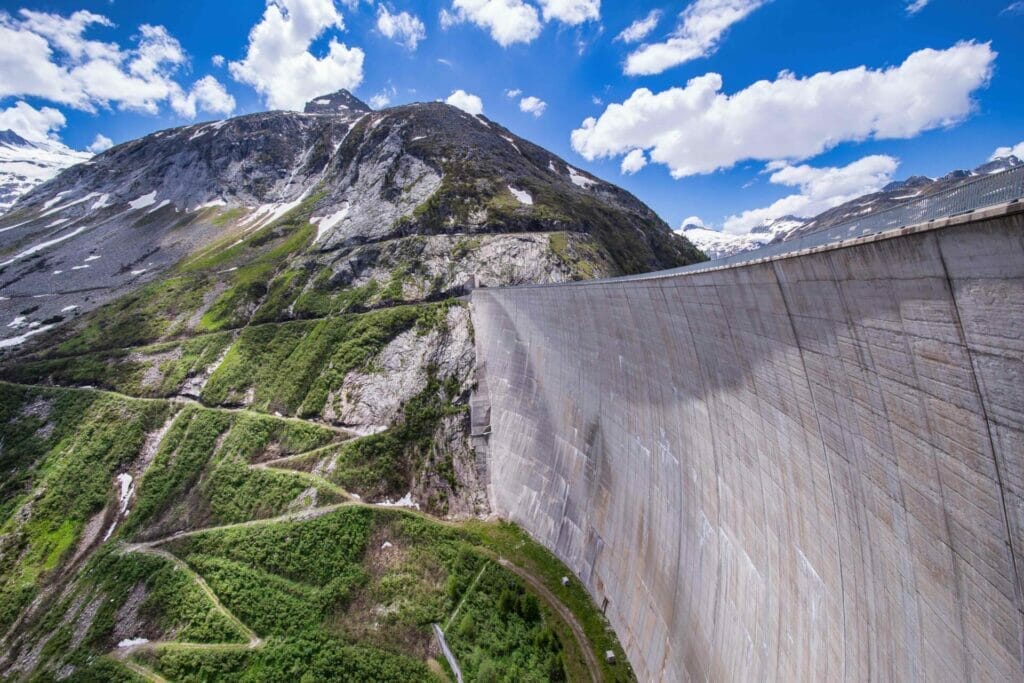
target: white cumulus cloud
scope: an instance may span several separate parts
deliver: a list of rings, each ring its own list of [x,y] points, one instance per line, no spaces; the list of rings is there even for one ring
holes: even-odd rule
[[[66,118],[59,110],[49,107],[44,107],[37,109],[23,101],[19,101],[13,106],[0,111],[0,130],[11,130],[27,140],[34,141],[43,141],[49,139],[56,139],[58,131],[66,125]]]
[[[545,21],[557,20],[570,25],[576,25],[587,21],[600,19],[600,0],[539,0]]]
[[[468,93],[461,89],[457,89],[444,101],[448,104],[458,108],[472,115],[478,115],[483,113],[483,104],[481,98],[475,95]]]
[[[696,0],[680,14],[680,23],[666,41],[641,46],[627,57],[625,73],[629,75],[645,75],[656,74],[683,63],[709,55],[715,51],[722,36],[728,28],[768,2],[770,0]]]
[[[171,106],[180,115],[187,118],[195,118],[198,109],[213,113],[228,115],[234,110],[236,104],[235,99],[229,94],[221,83],[211,76],[207,75],[196,82],[189,93],[178,92],[171,97]]]
[[[113,141],[109,138],[101,134],[97,134],[94,140],[86,149],[94,154],[99,154],[109,149],[113,146]]]
[[[630,43],[639,42],[648,36],[657,26],[661,19],[662,15],[661,10],[655,9],[648,13],[644,18],[636,20],[616,36],[615,40]]]
[[[541,34],[544,22],[558,21],[570,25],[577,25],[600,18],[600,0],[539,0],[540,13],[536,6],[522,0],[452,0],[451,10],[443,8],[438,15],[443,30],[464,22],[471,23],[489,32],[492,38],[504,48],[517,43],[530,43]]]
[[[508,98],[513,99],[520,96],[522,93],[522,89],[506,89],[505,94]]]
[[[313,97],[343,88],[354,89],[363,81],[364,51],[357,47],[349,47],[332,37],[329,42],[325,56],[316,57],[309,50],[311,44],[332,29],[344,29],[343,19],[333,0],[268,0],[262,19],[250,30],[245,58],[228,64],[231,74],[238,81],[252,86],[265,98],[267,105],[273,108],[298,110]]]
[[[644,150],[640,149],[634,149],[627,154],[623,159],[621,163],[620,170],[623,174],[630,175],[635,174],[647,165],[648,161]]]
[[[531,114],[537,117],[542,116],[547,107],[547,103],[544,101],[534,96],[528,96],[520,100],[519,107],[522,112]]]
[[[645,88],[637,89],[625,102],[609,104],[599,118],[589,117],[571,135],[573,148],[588,160],[625,154],[635,149],[649,150],[650,161],[666,165],[676,178],[728,168],[743,160],[806,159],[848,140],[910,138],[925,130],[951,125],[965,119],[973,110],[972,94],[989,82],[996,54],[988,43],[962,42],[946,50],[923,49],[910,55],[901,65],[875,70],[863,66],[839,72],[822,72],[802,79],[785,72],[773,81],[759,81],[731,95],[722,92],[722,76],[713,72],[690,80],[684,88],[675,87],[656,94]]]
[[[219,54],[211,56],[211,63],[216,67],[223,67],[226,61],[224,56]]]
[[[198,82],[188,89],[175,79],[189,58],[179,42],[162,26],[142,24],[132,39],[134,46],[127,47],[87,37],[87,33],[114,26],[105,16],[82,10],[67,16],[23,9],[15,16],[0,12],[0,96],[31,96],[91,112],[110,106],[156,114],[163,103],[169,102],[176,111],[183,113],[177,103],[189,98],[189,90],[208,87]],[[194,116],[196,110],[185,107],[185,115]]]
[[[996,149],[990,158],[992,160],[1010,156],[1015,156],[1024,161],[1024,141],[1022,141],[1013,146],[1000,147]]]
[[[410,50],[415,50],[419,42],[426,37],[425,25],[419,17],[404,11],[393,15],[384,5],[380,5],[378,9],[377,24],[378,31],[387,38],[392,39]]]
[[[820,168],[804,165],[793,166],[783,162],[769,163],[768,170],[772,171],[769,180],[775,184],[799,188],[799,192],[784,197],[763,208],[745,211],[727,218],[724,224],[724,231],[733,234],[742,234],[767,221],[790,215],[801,217],[810,217],[866,194],[878,191],[890,182],[899,162],[893,157],[882,155],[872,155],[860,159],[842,167],[824,167]]]
[[[392,99],[397,93],[397,89],[393,86],[389,85],[373,95],[369,101],[370,106],[375,109],[382,109],[387,107],[391,103]]]
[[[494,40],[504,48],[519,42],[528,43],[535,39],[540,33],[542,25],[536,8],[520,0],[453,0],[452,11],[442,10],[441,19],[442,26],[446,28],[455,24],[468,21],[489,32]]]
[[[690,216],[683,220],[681,224],[680,229],[681,230],[689,226],[705,227],[704,221],[698,216]]]

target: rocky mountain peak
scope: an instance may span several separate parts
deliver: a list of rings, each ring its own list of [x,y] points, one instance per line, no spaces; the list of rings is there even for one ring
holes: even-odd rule
[[[1011,169],[1024,164],[1024,162],[1015,155],[1009,155],[1002,157],[997,157],[974,169],[973,173],[976,175],[985,175],[1000,172]]]
[[[768,235],[774,237],[780,234],[786,233],[790,230],[807,222],[807,219],[791,215],[785,215],[778,218],[765,220],[759,225],[749,230],[753,234]]]
[[[0,144],[17,147],[22,147],[31,146],[30,142],[12,130],[8,129],[0,131]]]
[[[310,114],[328,114],[369,113],[373,111],[367,104],[355,97],[352,93],[344,88],[333,93],[320,96],[306,103],[303,113]]]
[[[932,183],[934,180],[926,176],[917,175],[901,180],[893,181],[889,183],[882,188],[881,192],[889,192],[904,189],[913,189],[923,187]]]
[[[154,282],[185,259],[209,252],[219,266],[207,274],[241,298],[217,306],[250,314],[265,303],[267,286],[233,288],[229,282],[266,244],[289,237],[287,256],[267,254],[263,267],[293,283],[288,291],[273,290],[290,301],[278,317],[310,317],[323,311],[304,304],[315,298],[338,300],[359,288],[360,308],[461,294],[469,287],[603,276],[677,266],[700,259],[702,255],[633,195],[593,176],[492,121],[434,101],[373,111],[345,90],[313,99],[303,112],[271,111],[161,131],[119,145],[23,195],[0,221],[1,318],[21,325],[0,330],[0,339],[18,337],[88,311],[120,295]]]

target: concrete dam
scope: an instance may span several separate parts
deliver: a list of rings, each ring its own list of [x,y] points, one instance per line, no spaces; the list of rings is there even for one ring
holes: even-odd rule
[[[472,304],[479,368],[472,414],[477,451],[487,464],[489,495],[495,512],[518,523],[569,565],[604,610],[641,681],[1024,680],[1024,204],[987,198],[986,209],[883,229],[849,229],[830,237],[662,273],[601,281],[474,291]]]

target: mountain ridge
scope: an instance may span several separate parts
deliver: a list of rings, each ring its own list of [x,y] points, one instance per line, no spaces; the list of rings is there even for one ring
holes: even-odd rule
[[[954,170],[938,178],[914,176],[888,183],[879,191],[865,194],[809,218],[786,216],[768,220],[744,234],[732,234],[706,228],[702,225],[685,225],[678,232],[687,237],[712,259],[748,252],[769,244],[787,241],[820,231],[856,218],[860,218],[955,187],[974,178],[1018,167],[1024,162],[1013,155],[992,159],[971,170]]]
[[[372,112],[347,92],[313,99],[312,113],[267,112],[161,131],[119,145],[25,194],[1,220],[0,287],[9,300],[0,302],[0,315],[15,320],[26,307],[8,302],[45,295],[25,324],[50,320],[72,305],[77,315],[150,281],[190,253],[213,246],[225,234],[248,235],[300,209],[317,224],[316,253],[337,252],[404,237],[560,232],[579,236],[599,251],[609,267],[602,274],[631,273],[677,265],[701,258],[697,250],[675,237],[659,217],[629,193],[585,173],[495,123],[440,103],[421,103]],[[334,99],[350,103],[339,110],[336,105],[313,105]],[[12,337],[18,326],[0,330],[0,336]]]

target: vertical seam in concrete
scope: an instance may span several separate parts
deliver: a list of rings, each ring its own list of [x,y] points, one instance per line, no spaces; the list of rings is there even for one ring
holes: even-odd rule
[[[719,455],[712,416],[708,401],[712,394],[709,393],[691,324],[686,308],[682,305],[681,309],[686,319],[687,331],[691,340],[691,347],[699,365],[699,373],[705,401],[705,410],[708,420],[708,427],[712,450],[712,455],[715,465],[716,518],[718,551],[716,557],[716,576],[714,604],[716,617],[712,625],[712,632],[710,642],[713,656],[714,645],[717,629],[717,614],[720,592],[722,561],[721,534],[721,508],[722,504],[721,485],[721,472],[719,464]],[[705,680],[707,680],[709,671],[707,669],[704,673]],[[713,283],[709,286],[714,287]]]
[[[961,638],[964,650],[963,669],[964,680],[971,680],[972,656],[969,648],[966,624],[967,620],[964,611],[965,600],[961,593],[963,577],[959,562],[967,560],[958,556],[954,544],[954,538],[948,505],[946,501],[945,490],[938,453],[939,449],[934,443],[929,443],[943,516],[943,522],[947,537],[955,584],[955,598]],[[898,310],[902,331],[900,338],[907,352],[914,378],[914,385],[923,394],[923,387],[918,370],[917,356],[914,352],[907,335],[902,310]],[[935,233],[930,233],[921,241],[926,244],[929,239],[933,240],[943,269],[943,275],[951,303],[954,295],[948,285],[948,277]],[[934,428],[931,413],[923,398],[919,402],[929,434],[936,435],[938,431]],[[917,590],[919,602],[921,593]]]
[[[888,433],[891,448],[895,441],[891,431],[892,420],[889,411],[884,391],[879,380],[880,376],[870,342],[867,338],[862,340],[855,335],[857,327],[850,313],[850,309],[842,292],[841,283],[832,254],[827,259],[832,279],[835,283],[851,335],[859,342],[863,340],[863,351],[871,365],[870,372],[864,372],[865,379],[869,376],[874,378],[874,384],[877,390],[886,424],[891,427]],[[915,567],[906,559],[906,554],[901,554],[908,575],[913,581],[913,590],[903,594],[903,599],[913,596],[917,614],[916,626],[919,632],[924,622],[920,606],[920,592],[917,588],[917,577]],[[899,509],[905,519],[909,514],[904,489],[902,472],[898,461],[893,452],[893,465],[895,469],[899,494]],[[904,542],[908,548],[912,547],[904,524]],[[896,678],[896,674],[891,668],[895,660],[889,659],[890,669],[888,676]],[[912,660],[911,665],[915,664],[916,660]]]
[[[836,546],[840,575],[840,588],[843,616],[843,679],[848,681],[847,668],[847,647],[848,643],[845,632],[846,626],[846,588],[843,564],[843,557],[839,527],[840,521],[836,497],[829,460],[828,451],[820,421],[820,415],[815,398],[809,375],[802,345],[794,323],[791,308],[778,274],[779,262],[772,262],[772,273],[783,304],[797,350],[799,354],[808,393],[814,411],[818,434],[822,449],[822,453],[828,477],[833,509],[834,523],[836,535]]]
[[[758,391],[755,373],[751,372],[750,374],[749,390],[758,406],[758,413],[763,421],[765,412],[763,409],[762,398]],[[734,332],[729,316],[723,316],[723,320],[734,349],[737,351],[736,356],[742,358],[745,356],[740,352],[740,347],[737,342],[739,335]],[[781,647],[777,651],[775,676],[779,677]],[[724,311],[725,307],[722,303],[721,297],[718,293],[719,288],[715,285],[715,289],[721,309]],[[790,543],[795,543],[799,541],[797,533],[791,533]],[[766,593],[770,593],[771,589],[771,584],[766,580]],[[781,624],[781,610],[779,616],[779,628],[778,632],[781,636],[782,631]],[[762,469],[759,465],[758,470],[759,480],[762,473]],[[786,521],[791,523],[791,516],[787,514]],[[765,535],[765,546],[767,547],[769,543]],[[812,486],[814,486],[813,477],[811,478]],[[773,271],[773,277],[778,281]],[[779,474],[781,475],[782,471],[780,467]],[[784,478],[780,476],[780,482]],[[815,511],[817,514],[817,509],[815,505]],[[792,481],[785,482],[791,484]]]
[[[955,325],[962,344],[970,362],[972,380],[984,421],[999,489],[999,496],[1005,524],[1007,544],[1015,577],[1015,589],[1017,605],[1017,612],[1021,613],[1022,597],[1024,589],[1013,543],[1013,535],[1009,520],[1009,514],[1005,497],[1005,488],[1000,463],[991,429],[991,422],[986,405],[985,396],[981,391],[981,382],[975,363],[975,355],[969,346],[963,326],[955,291],[943,251],[941,239],[935,237],[936,246],[953,309]],[[1018,642],[1020,661],[1024,661],[1024,636],[1019,635]]]
[[[673,603],[672,607],[673,621],[677,623],[682,618],[677,612],[679,604],[679,593],[681,582],[678,578],[683,570],[683,545],[681,532],[676,547],[676,580],[673,587]],[[656,288],[665,303],[665,313],[670,321],[672,307],[669,302],[665,286],[661,285]],[[677,528],[681,531],[684,527],[684,509],[685,505],[681,495],[677,511],[678,515]],[[666,648],[662,664],[662,674],[663,676],[666,664],[664,660],[669,656],[669,649]],[[680,461],[679,474],[681,480],[685,475],[682,461]],[[675,352],[675,342],[670,334],[667,341]],[[679,484],[682,488],[682,480]]]

